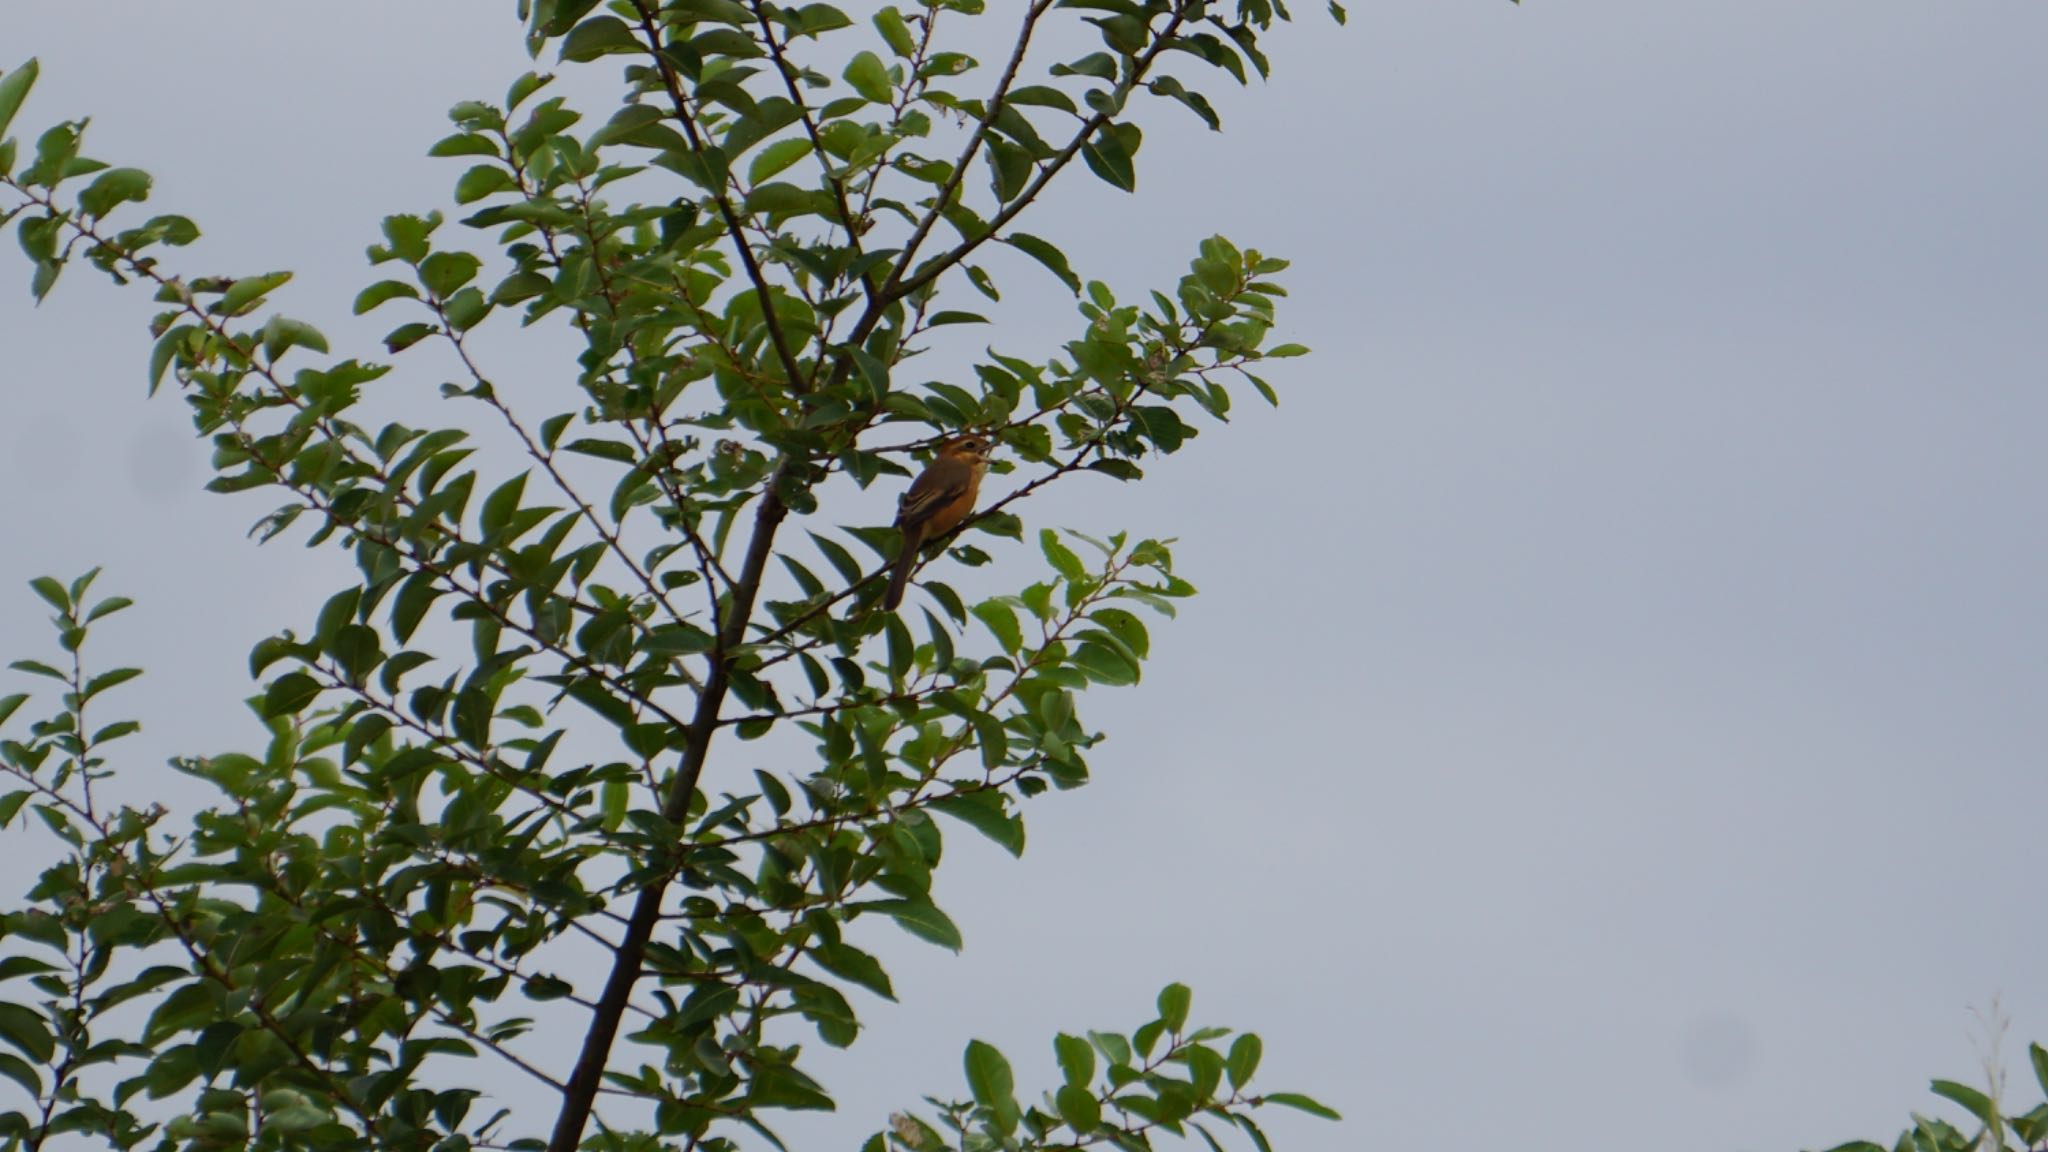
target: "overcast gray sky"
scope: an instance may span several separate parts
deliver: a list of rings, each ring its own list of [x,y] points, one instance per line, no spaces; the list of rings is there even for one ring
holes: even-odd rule
[[[978,1035],[1010,1051],[1025,1087],[1052,1083],[1051,1030],[1138,1023],[1165,980],[1192,983],[1199,1015],[1264,1033],[1270,1084],[1309,1090],[1347,1113],[1344,1126],[1279,1115],[1268,1126],[1279,1148],[1786,1149],[1896,1133],[1932,1076],[1972,1076],[1969,1012],[1998,994],[2015,1020],[2014,1094],[2035,1101],[2020,1040],[2048,1036],[2041,890],[2048,570],[2043,524],[2048,203],[2048,6],[2025,0],[1675,4],[1361,0],[1340,34],[1303,0],[1303,23],[1273,34],[1274,82],[1222,98],[1224,137],[1167,108],[1151,118],[1136,199],[1077,175],[1031,224],[1124,292],[1170,283],[1209,232],[1294,259],[1281,333],[1317,351],[1280,374],[1282,409],[1247,406],[1137,487],[1056,492],[1035,521],[1171,535],[1202,596],[1155,636],[1155,661],[1139,689],[1090,694],[1088,718],[1110,733],[1090,789],[1035,802],[1021,863],[961,834],[939,891],[969,939],[962,958],[905,942],[889,949],[903,1004],[866,1004],[863,1043],[827,1064],[842,1112],[790,1126],[808,1148],[849,1147],[923,1092],[960,1093],[959,1046]],[[365,353],[386,326],[346,319],[379,215],[440,205],[459,167],[421,159],[455,99],[496,95],[525,64],[508,4],[186,2],[178,5],[8,4],[0,20],[0,65],[39,54],[45,74],[22,124],[92,112],[91,151],[156,173],[156,206],[201,218],[203,271],[296,268],[301,282],[279,303]],[[175,399],[143,400],[147,302],[73,271],[52,302],[30,311],[23,260],[2,255],[0,652],[30,655],[47,642],[26,578],[105,564],[104,587],[141,600],[107,647],[149,667],[134,787],[150,788],[162,756],[245,743],[246,649],[337,587],[337,558],[238,542],[261,507],[200,494],[206,462]],[[1068,303],[1013,312],[998,344],[1049,347],[1072,329]]]

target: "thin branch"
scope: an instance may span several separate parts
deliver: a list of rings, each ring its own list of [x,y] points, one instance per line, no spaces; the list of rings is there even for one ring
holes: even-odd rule
[[[773,24],[760,0],[750,0],[761,34],[792,103],[798,109],[800,121],[810,141],[834,198],[848,239],[848,246],[857,259],[862,255],[860,218],[854,213],[842,179],[831,171],[831,154],[826,150],[814,115],[796,83],[797,70],[786,59],[784,45],[775,37]],[[874,278],[872,269],[862,269],[862,285],[871,304],[879,298],[880,285]]]
[[[940,187],[932,203],[909,237],[883,290],[884,300],[895,300],[912,289],[901,286],[903,273],[913,262],[917,252],[958,192],[1014,81],[1025,57],[1037,22],[1053,6],[1053,0],[1033,0],[1023,19],[1014,49],[981,116],[947,179]],[[1019,196],[1019,203],[1028,202],[1029,195]]]
[[[542,467],[560,493],[574,504],[581,516],[608,548],[673,620],[679,622],[685,619],[668,600],[649,572],[643,569],[624,548],[618,532],[599,517],[590,504],[573,487],[554,463],[553,453],[545,451],[499,396],[495,388],[472,358],[462,334],[450,323],[443,302],[434,299],[428,304],[440,321],[443,334],[454,348],[464,368],[478,386],[483,400],[499,413],[507,427],[518,437],[528,456]]]
[[[1087,118],[1071,140],[1041,167],[1029,184],[987,222],[987,229],[978,236],[965,239],[959,244],[906,279],[901,278],[911,262],[913,249],[907,248],[884,290],[885,299],[897,300],[927,285],[992,238],[1029,205],[1087,143],[1110,119],[1109,115],[1099,112]],[[1113,103],[1120,108],[1176,35],[1186,18],[1177,11],[1144,54],[1137,58],[1128,76],[1118,84]],[[994,114],[994,107],[982,122],[984,129]],[[933,213],[944,207],[945,199],[936,202]]]
[[[745,235],[743,220],[722,187],[711,192],[760,304],[764,324],[792,392],[801,395],[809,391],[809,387],[775,311],[771,285],[757,260]],[[644,0],[630,0],[640,16],[641,28],[681,127],[693,151],[700,156],[706,151],[706,144],[697,124],[679,75],[663,48],[655,13]]]

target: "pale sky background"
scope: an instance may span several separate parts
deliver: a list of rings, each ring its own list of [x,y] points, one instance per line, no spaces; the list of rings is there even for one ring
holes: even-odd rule
[[[2048,1035],[2041,892],[2048,562],[2043,533],[2048,277],[2048,7],[2036,2],[1357,2],[1342,33],[1301,0],[1302,22],[1272,34],[1273,83],[1219,96],[1224,137],[1169,107],[1151,115],[1136,199],[1076,174],[1030,223],[1127,294],[1170,283],[1209,232],[1294,259],[1280,336],[1317,349],[1279,373],[1281,410],[1248,404],[1137,488],[1072,488],[1038,505],[1033,521],[1180,536],[1179,565],[1204,594],[1155,635],[1155,660],[1139,689],[1089,694],[1087,718],[1110,733],[1091,788],[1034,802],[1021,863],[957,831],[939,892],[969,940],[961,958],[902,939],[887,946],[902,1005],[861,1001],[868,1034],[824,1065],[842,1111],[784,1127],[806,1149],[849,1148],[924,1092],[961,1095],[960,1046],[977,1035],[1008,1050],[1027,1092],[1053,1084],[1052,1031],[1141,1023],[1160,983],[1190,982],[1198,1016],[1262,1032],[1267,1086],[1305,1089],[1346,1112],[1343,1126],[1269,1113],[1280,1152],[1362,1148],[1782,1150],[1896,1135],[1933,1076],[1974,1078],[1970,1008],[1999,996],[2016,1023],[2007,1051],[2021,1108],[2036,1100],[2022,1041]],[[442,205],[460,164],[422,159],[454,100],[496,95],[525,63],[508,3],[9,4],[0,7],[0,65],[39,54],[45,75],[19,125],[93,113],[88,151],[155,172],[155,208],[199,217],[198,271],[296,268],[301,281],[277,303],[363,355],[392,321],[347,319],[379,215]],[[104,289],[82,266],[36,311],[12,243],[1,257],[0,652],[40,656],[47,636],[27,578],[105,564],[102,587],[142,601],[109,636],[107,655],[148,664],[130,787],[172,789],[162,757],[248,744],[246,650],[257,637],[304,621],[337,582],[337,557],[241,542],[260,505],[204,495],[205,458],[176,399],[143,400],[147,298]],[[1025,292],[995,342],[1048,349],[1073,329],[1070,303]]]

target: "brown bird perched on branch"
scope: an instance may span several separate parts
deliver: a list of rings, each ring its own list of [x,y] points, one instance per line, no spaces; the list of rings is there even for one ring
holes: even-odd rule
[[[902,543],[883,602],[885,610],[896,610],[924,544],[953,530],[974,510],[981,478],[987,470],[991,443],[980,435],[968,434],[945,441],[931,461],[900,498],[895,524],[902,534]]]

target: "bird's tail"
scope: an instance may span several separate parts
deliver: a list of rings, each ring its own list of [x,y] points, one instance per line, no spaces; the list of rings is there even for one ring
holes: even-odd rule
[[[918,558],[921,543],[913,533],[906,533],[902,542],[902,546],[891,573],[890,581],[883,600],[883,608],[888,611],[895,611],[899,606],[908,581]]]

